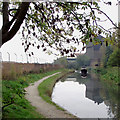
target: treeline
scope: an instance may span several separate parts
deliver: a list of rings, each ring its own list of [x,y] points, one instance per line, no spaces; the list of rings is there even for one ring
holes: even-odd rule
[[[96,67],[96,71],[100,73],[101,75],[101,77],[102,79],[111,81],[116,84],[119,84],[120,85],[119,73],[120,71],[119,66],[120,68],[120,50],[118,46],[118,44],[113,44],[115,45],[110,45],[106,47],[105,55],[102,56],[104,57],[100,59],[103,61],[101,61],[103,65],[102,66],[98,66]],[[84,55],[79,55],[76,59],[72,58],[74,59],[69,59],[69,61],[66,57],[62,57],[54,61],[54,64],[61,64],[65,67],[69,69],[74,69],[78,70],[82,67],[84,66],[86,67],[90,66],[91,60],[90,62],[90,58],[87,58],[89,57],[85,55],[87,54],[82,54]]]
[[[65,67],[69,69],[74,69],[78,70],[83,66],[89,66],[90,65],[90,61],[89,57],[84,54],[80,55],[79,56],[75,58],[71,58],[70,60],[70,58],[68,59],[67,57],[63,57],[59,58],[53,62],[55,63],[53,64],[61,64]]]
[[[104,60],[103,64],[104,62],[104,67],[120,67],[120,51],[119,47],[115,46],[110,46],[106,48],[106,52]]]
[[[119,66],[120,68],[120,46],[118,34],[118,31],[116,31],[114,35],[113,33],[113,37],[112,35],[111,38],[107,38],[110,40],[108,41],[114,41],[113,44],[110,45],[106,47],[106,50],[105,55],[103,59],[103,66],[102,68],[98,68],[97,71],[101,74],[101,78],[104,80],[106,80],[110,82],[115,84],[120,85],[120,81],[119,76],[120,70]]]

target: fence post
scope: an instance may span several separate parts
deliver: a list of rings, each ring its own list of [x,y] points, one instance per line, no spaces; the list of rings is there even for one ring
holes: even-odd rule
[[[28,55],[26,53],[27,63],[29,63],[28,59]]]
[[[21,59],[22,57],[21,62],[22,64],[23,62],[23,55],[21,55]]]
[[[0,62],[2,62],[2,52],[0,52]]]
[[[10,63],[10,54],[11,53],[7,52],[8,56],[8,60]]]
[[[37,59],[36,63],[38,63],[38,58],[36,56],[36,61]]]
[[[32,62],[32,57],[30,55],[30,60],[29,60],[31,64]]]
[[[14,53],[16,57],[16,63],[17,61],[17,55],[18,54]]]
[[[35,57],[33,57],[34,59],[34,64],[35,62]]]

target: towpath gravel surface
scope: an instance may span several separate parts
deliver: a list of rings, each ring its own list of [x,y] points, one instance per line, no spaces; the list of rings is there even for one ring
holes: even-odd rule
[[[74,116],[69,114],[68,111],[65,111],[59,110],[54,106],[44,101],[39,95],[38,88],[39,84],[43,82],[44,80],[48,79],[48,78],[60,73],[61,72],[57,72],[57,73],[47,76],[37,81],[33,84],[32,84],[26,88],[25,87],[26,93],[25,97],[29,102],[30,100],[31,105],[35,107],[37,112],[38,112],[47,118],[77,118]]]

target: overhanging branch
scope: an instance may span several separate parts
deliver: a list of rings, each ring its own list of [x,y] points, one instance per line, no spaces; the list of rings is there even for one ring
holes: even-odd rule
[[[120,27],[117,26],[110,18],[106,13],[99,9],[95,8],[91,8],[93,11],[93,9],[98,11],[105,15],[109,20],[112,24],[113,25],[118,29],[120,29]]]
[[[26,14],[30,4],[30,2],[22,2],[20,6],[20,10],[18,15],[16,21],[11,29],[12,30],[8,30],[10,31],[4,34],[1,35],[3,35],[2,38],[2,44],[3,44],[12,38],[14,38],[12,37],[16,34],[24,20]],[[14,17],[14,19],[15,19],[15,18]]]

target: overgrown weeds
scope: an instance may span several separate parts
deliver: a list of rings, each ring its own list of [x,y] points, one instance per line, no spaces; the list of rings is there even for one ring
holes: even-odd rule
[[[47,73],[34,74],[30,74],[23,76],[18,77],[16,80],[3,80],[2,85],[3,93],[3,97],[2,101],[3,105],[2,107],[3,111],[3,118],[43,118],[43,116],[36,112],[36,109],[24,98],[25,92],[24,88],[28,86],[31,83],[33,83],[38,80],[44,77],[60,71],[63,71],[61,70],[54,70],[56,71],[45,72]]]
[[[100,68],[95,70],[96,73],[99,73],[102,80],[107,80],[105,81],[112,82],[114,84],[120,85],[120,81],[119,76],[120,69],[117,67],[108,67],[106,68]]]

